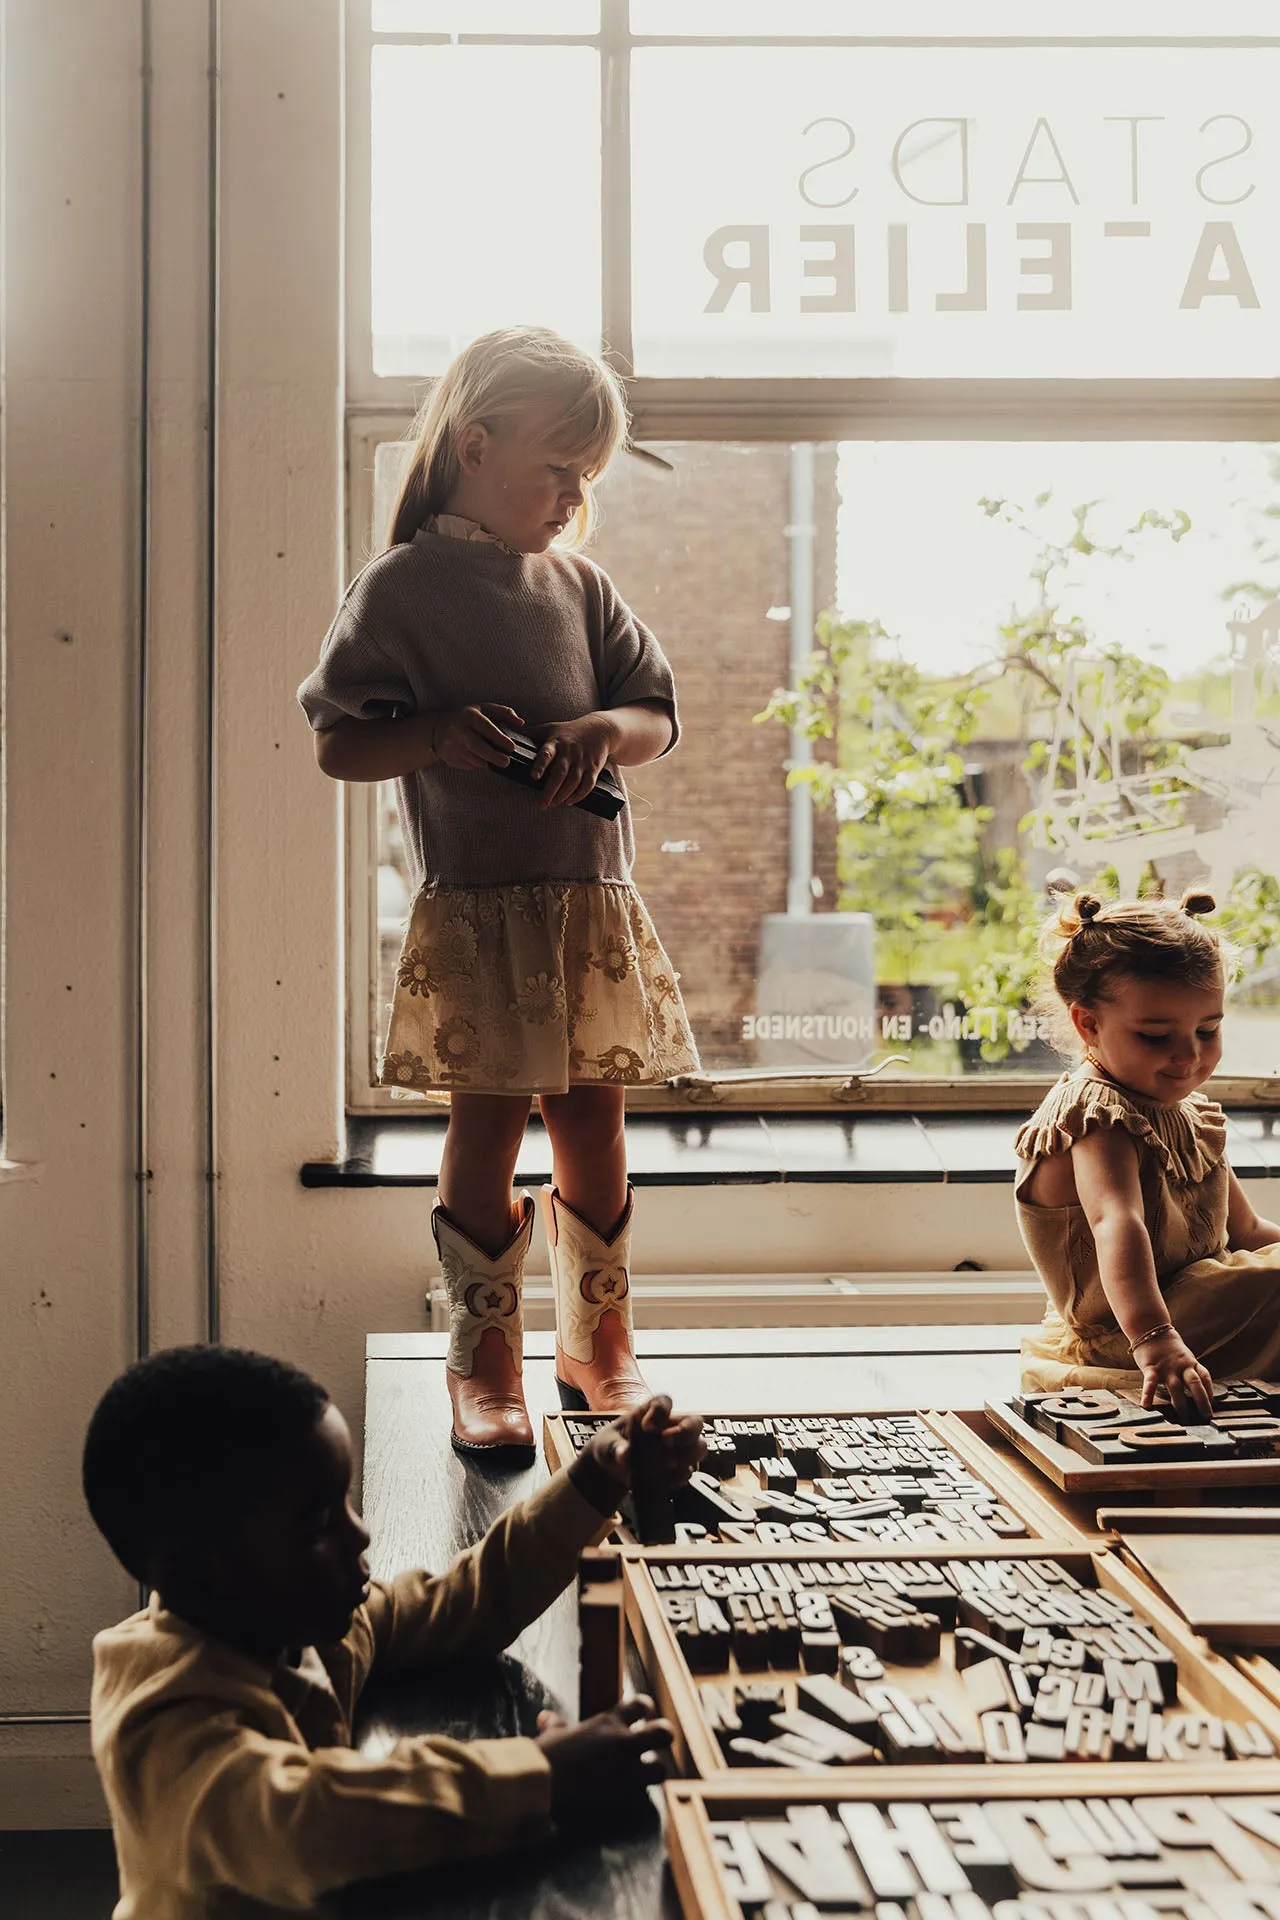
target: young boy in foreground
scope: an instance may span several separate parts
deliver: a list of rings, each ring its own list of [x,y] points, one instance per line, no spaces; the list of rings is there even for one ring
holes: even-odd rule
[[[442,1576],[409,1572],[386,1584],[367,1580],[368,1534],[350,1499],[350,1441],[346,1422],[320,1386],[290,1365],[250,1352],[207,1346],[163,1351],[129,1369],[107,1392],[91,1420],[84,1453],[84,1490],[92,1516],[126,1570],[153,1589],[149,1607],[94,1639],[92,1745],[111,1813],[122,1885],[115,1920],[190,1920],[313,1907],[345,1882],[523,1846],[546,1836],[552,1823],[638,1801],[672,1735],[644,1697],[570,1728],[556,1715],[540,1716],[538,1737],[463,1741],[431,1737],[401,1739],[383,1759],[365,1758],[350,1747],[356,1701],[372,1670],[497,1654],[572,1581],[581,1549],[601,1536],[629,1481],[630,1435],[638,1422],[661,1429],[673,1484],[687,1478],[701,1454],[699,1420],[670,1420],[670,1401],[656,1399],[599,1432],[571,1467],[506,1514]]]

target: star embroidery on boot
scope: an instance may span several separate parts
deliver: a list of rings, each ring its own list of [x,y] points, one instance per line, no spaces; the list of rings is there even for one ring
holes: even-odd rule
[[[503,1295],[501,1291],[491,1291],[485,1297],[485,1303],[491,1310],[497,1310],[501,1308],[503,1304]]]
[[[581,1296],[592,1305],[600,1304],[604,1301],[624,1298],[628,1290],[627,1272],[623,1267],[588,1269],[584,1274],[580,1284]]]

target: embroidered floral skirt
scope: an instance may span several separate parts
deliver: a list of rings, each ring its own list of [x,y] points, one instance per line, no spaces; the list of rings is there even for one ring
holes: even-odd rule
[[[413,904],[402,950],[380,1082],[411,1097],[455,1090],[520,1094],[556,1093],[578,1084],[646,1085],[700,1069],[674,970],[637,892],[628,882],[547,883],[474,889],[422,889]]]

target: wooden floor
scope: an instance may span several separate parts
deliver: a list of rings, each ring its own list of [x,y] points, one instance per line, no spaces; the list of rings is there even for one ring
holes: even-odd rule
[[[704,1412],[966,1407],[1018,1387],[1018,1328],[965,1326],[952,1328],[800,1329],[640,1333],[638,1347],[648,1380],[682,1407]],[[370,1336],[367,1348],[364,1513],[372,1534],[372,1572],[384,1577],[409,1566],[443,1567],[510,1504],[546,1478],[542,1460],[526,1474],[489,1479],[463,1466],[448,1448],[449,1406],[443,1371],[445,1335]],[[656,1920],[670,1920],[679,1910],[663,1871],[663,1845],[655,1816],[647,1830],[452,1873],[351,1890],[344,1913],[407,1920]],[[374,1751],[401,1733],[446,1732],[464,1738],[532,1731],[540,1706],[576,1711],[577,1630],[574,1600],[568,1593],[519,1639],[498,1671],[431,1680],[368,1697],[360,1744]],[[526,1342],[525,1391],[536,1425],[556,1407],[551,1335],[529,1335]]]

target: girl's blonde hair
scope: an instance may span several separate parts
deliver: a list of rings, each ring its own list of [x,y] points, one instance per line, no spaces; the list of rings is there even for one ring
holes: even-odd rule
[[[1053,991],[1065,1009],[1075,1004],[1091,1009],[1111,998],[1112,985],[1123,976],[1148,983],[1208,991],[1229,976],[1235,959],[1231,947],[1216,930],[1200,925],[1197,916],[1213,913],[1217,903],[1207,891],[1191,890],[1177,904],[1161,899],[1105,902],[1092,892],[1078,892],[1055,908],[1041,932],[1041,953],[1051,969]],[[1077,1040],[1072,1028],[1068,1047]]]
[[[388,546],[410,542],[429,517],[444,510],[459,475],[458,446],[466,427],[479,422],[495,433],[534,409],[555,414],[554,437],[561,451],[588,464],[590,479],[598,479],[627,437],[626,401],[618,376],[591,355],[547,328],[523,327],[498,330],[479,337],[462,350],[435,385],[415,421],[413,455],[394,513]],[[595,500],[590,483],[584,485],[584,499],[560,545],[578,547],[586,540],[595,522]]]

